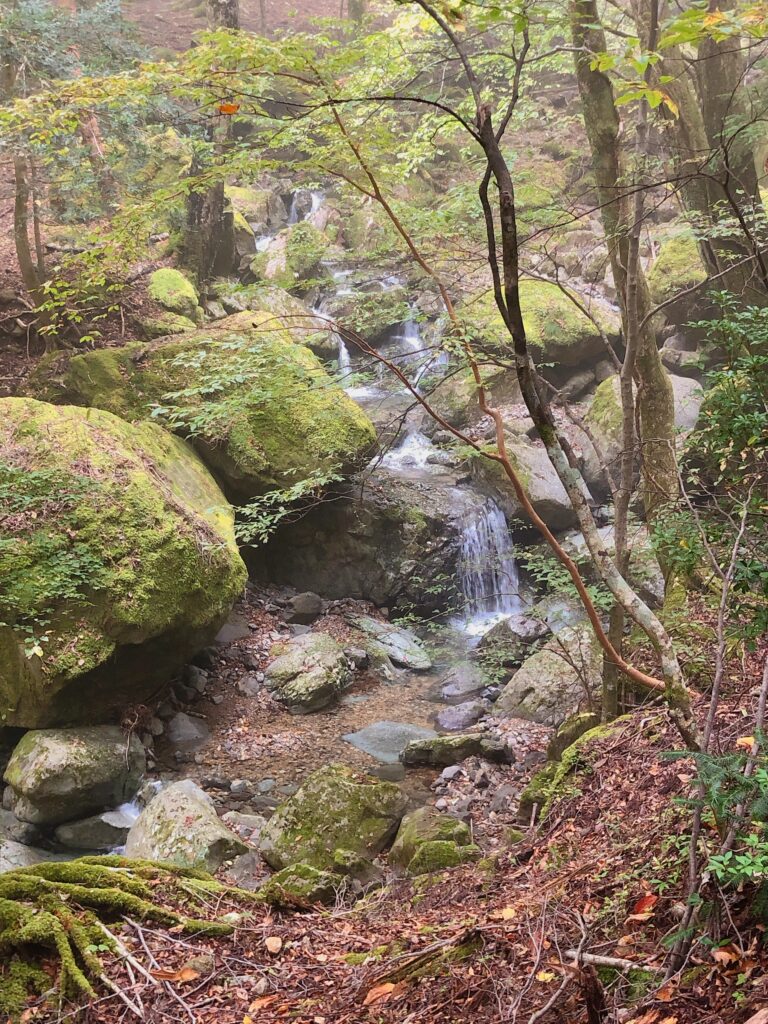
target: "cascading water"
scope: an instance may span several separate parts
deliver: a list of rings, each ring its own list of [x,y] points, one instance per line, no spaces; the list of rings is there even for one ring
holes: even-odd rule
[[[462,626],[467,632],[475,634],[485,632],[493,622],[522,611],[522,603],[519,596],[519,577],[513,543],[504,514],[493,500],[488,499],[469,519],[462,533],[459,563],[459,576],[465,604]]]

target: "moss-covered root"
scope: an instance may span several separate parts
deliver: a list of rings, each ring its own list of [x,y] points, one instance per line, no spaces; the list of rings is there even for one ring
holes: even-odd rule
[[[0,874],[0,958],[10,965],[16,953],[26,963],[42,951],[59,961],[58,989],[62,997],[94,996],[94,982],[104,978],[104,966],[97,950],[118,951],[102,924],[128,916],[207,935],[227,935],[234,929],[228,921],[199,919],[174,908],[205,905],[211,895],[236,897],[239,903],[262,902],[256,894],[228,888],[203,872],[114,856],[85,858],[69,862],[47,862]],[[9,1005],[17,1000],[21,974],[9,967],[0,978],[0,1007],[13,1016],[15,1010]],[[158,892],[171,906],[157,903]],[[32,972],[28,989],[38,976]]]

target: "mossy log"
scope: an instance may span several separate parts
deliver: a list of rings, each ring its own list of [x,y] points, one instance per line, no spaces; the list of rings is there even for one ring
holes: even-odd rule
[[[112,855],[82,858],[71,862],[46,862],[0,874],[0,959],[13,964],[15,954],[27,961],[51,956],[60,964],[56,988],[61,998],[95,996],[94,983],[107,981],[100,952],[106,950],[119,955],[123,946],[104,925],[129,917],[177,928],[197,935],[220,936],[232,933],[233,924],[223,920],[207,920],[193,916],[196,908],[206,906],[211,896],[235,895],[239,904],[262,902],[257,894],[237,890],[221,884],[204,872]],[[0,1008],[12,1015],[21,1007],[8,1005],[5,979],[18,980],[8,971],[0,981]],[[14,997],[18,997],[18,985],[13,984]]]

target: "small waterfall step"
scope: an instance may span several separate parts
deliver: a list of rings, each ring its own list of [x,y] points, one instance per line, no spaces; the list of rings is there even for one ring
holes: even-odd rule
[[[487,499],[468,520],[462,532],[459,562],[459,578],[465,602],[464,612],[459,624],[467,632],[474,635],[484,632],[502,618],[520,613],[523,607],[519,594],[519,574],[513,541],[503,512],[492,499]]]

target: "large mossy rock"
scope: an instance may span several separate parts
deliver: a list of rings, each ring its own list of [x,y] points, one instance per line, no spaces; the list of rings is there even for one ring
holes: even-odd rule
[[[348,617],[349,622],[364,634],[366,648],[374,655],[387,657],[396,665],[416,671],[428,670],[432,665],[431,660],[416,636],[407,629],[367,616],[353,615]]]
[[[590,626],[584,625],[564,628],[542,648],[525,661],[505,687],[495,704],[495,712],[556,727],[577,711],[590,707],[600,690],[602,670],[601,649]]]
[[[328,765],[310,775],[297,792],[278,808],[262,834],[260,847],[263,857],[272,868],[279,870],[295,863],[304,863],[321,870],[338,871],[339,859],[336,851],[348,851],[370,860],[381,852],[395,833],[407,805],[407,798],[396,785],[359,776],[344,765]]]
[[[149,422],[131,425],[105,411],[53,406],[28,399],[5,399],[0,404],[0,623],[0,707],[4,724],[30,728],[104,721],[146,698],[216,635],[245,584],[246,572],[235,543],[232,512],[215,482],[187,443]]]
[[[4,775],[4,780],[13,790],[13,811],[18,819],[36,824],[54,825],[118,806],[136,793],[146,766],[144,750],[135,734],[127,735],[117,726],[99,726],[74,729],[35,730],[27,732],[13,751]]]
[[[520,283],[520,299],[528,343],[537,365],[553,363],[563,367],[583,367],[599,359],[605,352],[603,340],[594,325],[556,285],[541,281],[525,280]],[[489,345],[509,350],[510,338],[494,300],[493,292],[487,292],[462,307],[462,313],[470,331]],[[619,333],[618,315],[603,303],[593,309],[594,315],[609,336]]]
[[[365,464],[375,446],[375,430],[363,411],[335,385],[313,353],[296,343],[271,312],[251,311],[223,319],[214,326],[155,343],[136,343],[75,356],[56,356],[44,363],[30,382],[30,390],[44,400],[103,408],[128,420],[138,420],[160,412],[163,421],[183,435],[191,435],[194,446],[230,495],[245,499],[278,488],[289,487],[312,474],[336,471],[345,474]]]
[[[350,680],[351,672],[343,649],[332,636],[322,633],[307,633],[272,648],[278,655],[268,667],[265,676],[265,685],[274,698],[296,715],[320,710],[336,700]]]
[[[673,298],[681,292],[706,280],[707,275],[695,237],[688,231],[683,231],[666,239],[662,244],[648,274],[648,284],[652,302],[654,306]]]
[[[193,285],[182,272],[172,268],[160,268],[152,273],[149,279],[148,288],[148,295],[169,313],[185,317],[197,323],[201,322],[203,314],[199,302],[199,297]]]
[[[455,764],[469,757],[477,757],[496,762],[508,761],[508,752],[502,743],[482,733],[464,733],[455,735],[445,735],[434,738],[413,741],[406,746],[400,757],[401,762],[407,766],[418,767],[444,768]]]
[[[247,845],[225,826],[218,817],[212,799],[189,778],[161,789],[142,812],[128,833],[125,849],[126,857],[157,861],[183,867],[197,868],[214,873],[224,862],[248,851]]]

